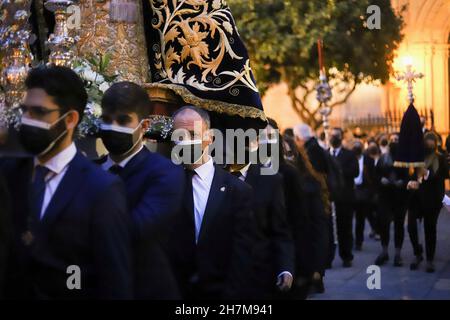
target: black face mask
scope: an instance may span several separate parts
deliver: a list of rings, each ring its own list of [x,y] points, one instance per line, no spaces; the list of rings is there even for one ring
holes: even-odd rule
[[[26,118],[22,118],[22,123],[19,129],[19,140],[26,151],[36,156],[43,155],[51,151],[64,136],[68,133],[63,120],[67,115],[66,113],[51,125],[47,123],[40,121]]]
[[[433,147],[425,146],[424,151],[425,149],[425,155],[428,156],[434,153],[435,153],[435,148]]]
[[[112,125],[102,125],[100,131],[100,136],[105,147],[112,155],[119,156],[125,155],[133,149],[141,139],[139,128],[140,128],[141,124],[135,129],[132,129],[124,127]]]
[[[388,140],[384,139],[383,138],[380,142],[380,145],[384,147],[386,147],[388,144]]]
[[[342,140],[342,139],[337,136],[331,136],[330,141],[331,146],[334,148],[339,148],[341,146]]]

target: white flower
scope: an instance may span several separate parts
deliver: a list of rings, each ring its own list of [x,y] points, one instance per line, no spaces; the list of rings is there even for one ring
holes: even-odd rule
[[[85,80],[93,82],[96,81],[97,73],[91,70],[86,69],[88,70],[83,70],[82,76]]]
[[[110,86],[107,82],[103,82],[99,87],[99,90],[103,92],[103,93],[107,91],[105,90],[108,90]]]
[[[104,82],[105,80],[103,76],[99,74],[97,74],[95,81],[97,84],[100,84]]]
[[[216,10],[220,9],[221,7],[221,0],[214,0],[212,4],[212,8]]]
[[[87,104],[86,113],[89,114],[90,114],[97,118],[99,118],[100,117],[102,113],[101,106],[98,104],[94,102],[90,102]]]

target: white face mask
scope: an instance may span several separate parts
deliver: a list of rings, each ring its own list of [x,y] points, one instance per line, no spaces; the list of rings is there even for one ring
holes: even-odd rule
[[[203,149],[201,153],[197,151],[200,147],[201,150],[203,140],[197,139],[194,140],[188,140],[174,141],[175,145],[173,149],[173,155],[180,163],[187,164],[198,164],[201,160],[208,148]],[[180,151],[183,153],[180,155]]]
[[[59,122],[66,117],[69,112],[67,112],[59,118],[52,123],[48,123],[44,121],[34,119],[23,116],[21,118],[20,124],[21,122],[21,124],[46,130],[49,130],[55,125]]]

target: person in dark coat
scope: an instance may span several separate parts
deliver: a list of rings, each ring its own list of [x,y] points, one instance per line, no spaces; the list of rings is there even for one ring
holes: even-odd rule
[[[324,293],[323,279],[328,261],[329,251],[329,224],[330,204],[328,198],[328,192],[324,176],[316,172],[313,168],[304,149],[298,149],[293,141],[283,141],[281,145],[281,152],[295,148],[295,157],[293,161],[287,160],[280,156],[280,171],[285,180],[286,200],[289,224],[291,228],[295,247],[295,280],[290,294],[292,299],[305,299],[310,291]]]
[[[355,179],[355,250],[360,251],[362,250],[362,246],[364,239],[364,232],[366,219],[368,220],[371,226],[372,230],[375,230],[375,221],[373,203],[374,190],[375,170],[374,160],[370,157],[364,154],[363,145],[361,141],[358,140],[353,143],[353,147],[352,149],[358,160],[359,170],[359,174]]]
[[[158,300],[177,299],[181,298],[167,253],[167,244],[170,228],[181,206],[185,177],[182,167],[174,165],[170,160],[157,153],[150,152],[143,144],[143,137],[149,126],[147,118],[150,102],[147,92],[137,84],[129,82],[119,82],[112,85],[105,93],[102,99],[102,117],[103,121],[100,132],[103,142],[110,154],[99,161],[103,169],[119,176],[125,183],[128,206],[133,223],[133,239],[134,261],[133,265],[134,287],[134,295],[135,299]]]
[[[173,115],[175,132],[181,133],[182,140],[175,140],[172,156],[177,158],[185,165],[186,185],[181,209],[172,227],[169,243],[169,253],[183,298],[208,300],[249,298],[250,279],[252,272],[251,250],[254,244],[252,204],[253,194],[251,187],[214,163],[208,149],[212,141],[209,113],[194,106],[184,106]]]
[[[82,81],[75,72],[65,67],[51,66],[33,69],[25,81],[27,91],[22,106],[22,115],[19,133],[21,144],[33,156],[5,159],[1,165],[6,176],[11,197],[13,228],[12,254],[8,264],[6,297],[14,299],[132,299],[131,238],[131,224],[128,213],[123,183],[120,179],[100,169],[80,153],[73,142],[75,130],[83,114],[87,101],[87,95]]]
[[[353,246],[353,223],[354,201],[354,179],[359,175],[359,168],[357,159],[355,155],[352,151],[348,150],[342,146],[343,132],[341,128],[335,128],[331,131],[330,138],[330,146],[329,153],[337,162],[342,173],[344,183],[340,195],[334,200],[336,211],[336,222],[339,250],[339,254],[343,262],[343,267],[351,267],[353,258],[352,250]]]
[[[279,168],[278,149],[279,134],[270,124],[260,135],[259,139],[250,141],[250,148],[258,149],[258,159],[251,161],[241,169],[233,172],[237,177],[251,186],[255,195],[252,208],[254,216],[256,236],[253,253],[254,265],[253,298],[271,299],[280,291],[286,291],[291,288],[294,271],[294,247],[291,234],[286,215],[286,208],[284,184],[282,175],[277,172]]]
[[[426,166],[421,175],[420,185],[416,195],[417,199],[414,206],[410,206],[408,217],[408,229],[415,256],[415,260],[410,267],[412,270],[416,270],[419,266],[423,259],[423,248],[419,241],[417,224],[417,220],[423,219],[424,224],[426,255],[427,263],[426,272],[434,272],[435,268],[433,263],[436,249],[436,237],[438,217],[442,208],[442,200],[445,194],[445,180],[449,178],[448,171],[448,166],[444,155],[437,151],[438,137],[432,132],[427,132],[424,137],[425,149],[425,162]]]
[[[395,249],[394,266],[402,266],[403,262],[401,256],[401,251],[404,239],[404,224],[409,198],[410,196],[407,189],[407,185],[410,179],[407,168],[400,168],[394,167],[394,161],[398,148],[398,134],[391,134],[389,138],[388,152],[382,155],[377,163],[376,170],[376,181],[378,192],[378,206],[379,224],[381,239],[382,251],[375,261],[375,264],[380,266],[385,264],[389,260],[388,249],[390,238],[390,226],[392,221],[394,224],[394,239]]]
[[[333,190],[331,181],[338,176],[341,172],[332,171],[337,164],[334,160],[320,144],[318,140],[314,136],[312,129],[307,124],[299,124],[294,127],[294,141],[297,149],[301,150],[304,149],[314,170],[323,177],[327,183],[327,191],[329,195],[329,200],[332,201],[332,196]],[[328,216],[328,251],[327,268],[331,268],[335,256],[336,248],[334,225],[334,218],[331,212]],[[290,143],[287,139],[286,142]],[[337,184],[333,184],[334,187]],[[320,284],[319,287],[323,287]]]

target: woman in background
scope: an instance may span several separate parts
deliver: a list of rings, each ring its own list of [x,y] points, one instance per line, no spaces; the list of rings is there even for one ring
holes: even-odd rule
[[[319,292],[324,292],[323,279],[328,252],[328,217],[329,207],[327,189],[324,179],[314,171],[304,149],[299,151],[291,138],[283,139],[280,135],[280,153],[279,157],[280,165],[280,172],[283,176],[288,220],[294,240],[296,265],[295,269],[294,284],[288,296],[292,299],[306,299],[311,287],[319,287]],[[273,129],[278,129],[276,122],[269,118],[269,124]]]

